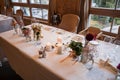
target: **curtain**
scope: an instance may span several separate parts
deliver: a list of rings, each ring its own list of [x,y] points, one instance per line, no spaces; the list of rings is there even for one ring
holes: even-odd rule
[[[81,4],[80,8],[81,6],[80,11],[80,22],[78,30],[78,32],[84,29],[88,26],[89,12],[89,6],[90,0],[81,0]]]

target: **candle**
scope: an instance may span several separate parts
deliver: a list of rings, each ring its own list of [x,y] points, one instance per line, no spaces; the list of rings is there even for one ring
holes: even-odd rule
[[[62,44],[58,43],[60,44],[57,44],[57,54],[62,54]]]
[[[46,50],[49,51],[52,49],[51,43],[49,41],[46,45]]]
[[[57,43],[62,43],[62,38],[59,36],[57,39]]]

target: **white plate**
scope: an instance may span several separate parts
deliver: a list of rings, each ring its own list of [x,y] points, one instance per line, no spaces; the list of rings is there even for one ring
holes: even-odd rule
[[[94,45],[98,45],[99,44],[98,41],[90,41],[90,44]]]

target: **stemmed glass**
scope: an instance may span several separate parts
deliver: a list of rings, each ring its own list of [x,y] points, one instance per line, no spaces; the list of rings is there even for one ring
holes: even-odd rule
[[[17,31],[18,26],[17,28],[17,22],[14,20],[12,20],[12,22],[11,27],[12,25],[14,32],[15,30],[15,34],[18,34],[18,29]]]

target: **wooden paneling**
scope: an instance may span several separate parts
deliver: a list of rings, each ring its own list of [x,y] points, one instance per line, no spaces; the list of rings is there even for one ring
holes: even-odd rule
[[[80,0],[56,0],[56,9],[57,13],[61,14],[61,15],[69,13],[71,13],[79,15],[80,13]]]
[[[5,8],[4,5],[5,7],[4,1],[5,0],[0,0],[0,12],[1,14],[5,14]]]

